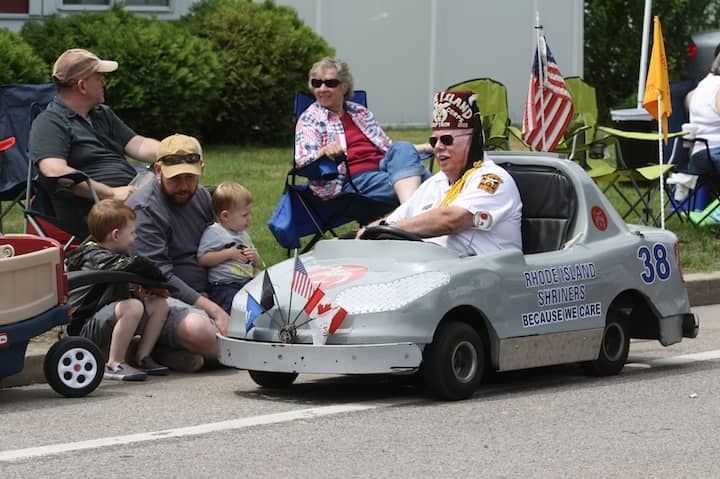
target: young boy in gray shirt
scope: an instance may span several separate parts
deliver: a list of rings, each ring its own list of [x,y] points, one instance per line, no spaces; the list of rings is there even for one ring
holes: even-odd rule
[[[236,293],[259,272],[261,261],[249,235],[246,230],[250,225],[253,203],[252,195],[246,188],[234,182],[223,182],[215,190],[212,196],[212,204],[217,221],[208,227],[203,234],[198,247],[197,257],[199,265],[209,268],[209,298],[230,314],[233,300]]]

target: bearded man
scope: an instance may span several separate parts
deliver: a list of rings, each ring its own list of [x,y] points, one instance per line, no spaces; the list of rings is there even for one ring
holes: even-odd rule
[[[133,253],[151,260],[166,276],[170,285],[177,289],[169,300],[170,314],[159,342],[177,350],[184,350],[201,354],[205,360],[217,359],[216,332],[226,334],[229,316],[222,308],[204,295],[208,289],[208,271],[198,264],[196,254],[201,237],[206,227],[215,222],[209,192],[200,185],[200,179],[205,165],[200,144],[197,139],[189,136],[176,134],[163,139],[159,146],[155,166],[155,179],[130,196],[127,203],[135,212],[137,237]],[[168,364],[168,358],[157,358],[161,363]],[[194,369],[179,367],[175,369]]]

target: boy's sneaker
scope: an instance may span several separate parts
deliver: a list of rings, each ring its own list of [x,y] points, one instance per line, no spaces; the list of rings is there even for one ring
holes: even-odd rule
[[[104,379],[127,381],[143,381],[147,379],[147,374],[134,368],[123,362],[122,362],[112,366],[106,363],[104,375]]]
[[[132,366],[139,370],[144,372],[148,375],[153,376],[164,376],[169,374],[169,368],[163,365],[158,363],[148,356],[139,361],[131,362]]]
[[[154,359],[163,364],[168,366],[172,370],[183,372],[195,372],[203,368],[204,362],[204,357],[198,353],[192,353],[185,350],[173,349],[163,345],[159,345],[154,348],[153,355]]]

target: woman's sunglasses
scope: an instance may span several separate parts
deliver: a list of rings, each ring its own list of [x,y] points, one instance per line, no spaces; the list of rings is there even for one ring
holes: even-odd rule
[[[435,136],[429,137],[428,143],[434,148],[439,140],[443,145],[447,146],[451,146],[454,142],[455,137],[467,136],[471,136],[473,133],[468,133],[466,134],[459,134],[454,136],[449,134],[440,135],[439,137],[433,137]]]
[[[201,155],[197,154],[173,154],[164,156],[158,160],[164,164],[169,166],[176,165],[182,163],[194,164],[201,160]]]
[[[329,88],[335,88],[340,85],[341,81],[337,79],[328,79],[324,80],[320,79],[315,79],[315,78],[310,80],[312,87],[317,88],[322,87],[320,86],[324,84]]]

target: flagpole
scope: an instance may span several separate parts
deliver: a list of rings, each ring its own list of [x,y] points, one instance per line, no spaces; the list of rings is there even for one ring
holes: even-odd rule
[[[286,324],[290,325],[290,317],[292,309],[293,289],[292,285],[295,274],[295,268],[297,260],[297,254],[298,252],[297,247],[294,251],[294,260],[293,273],[291,277],[291,283],[289,301],[288,311],[287,318],[288,322]]]
[[[664,186],[663,153],[663,140],[664,136],[663,125],[663,116],[660,115],[658,122],[658,155],[660,174],[659,196],[660,200],[661,222],[661,229],[665,230],[665,220],[664,197]],[[662,95],[658,90],[657,104],[658,112],[662,112]]]
[[[536,35],[536,52],[538,68],[538,75],[540,87],[540,96],[541,94],[540,103],[541,109],[540,114],[542,138],[542,150],[546,152],[546,133],[544,112],[545,110],[545,82],[544,73],[541,50],[541,33],[543,28],[540,23],[539,11],[536,11],[536,23],[535,27]]]
[[[652,5],[652,0],[645,0],[644,8],[643,25],[641,45],[641,53],[639,74],[638,81],[638,85],[637,108],[642,108],[645,91],[647,75],[647,63],[649,44],[649,40]]]

